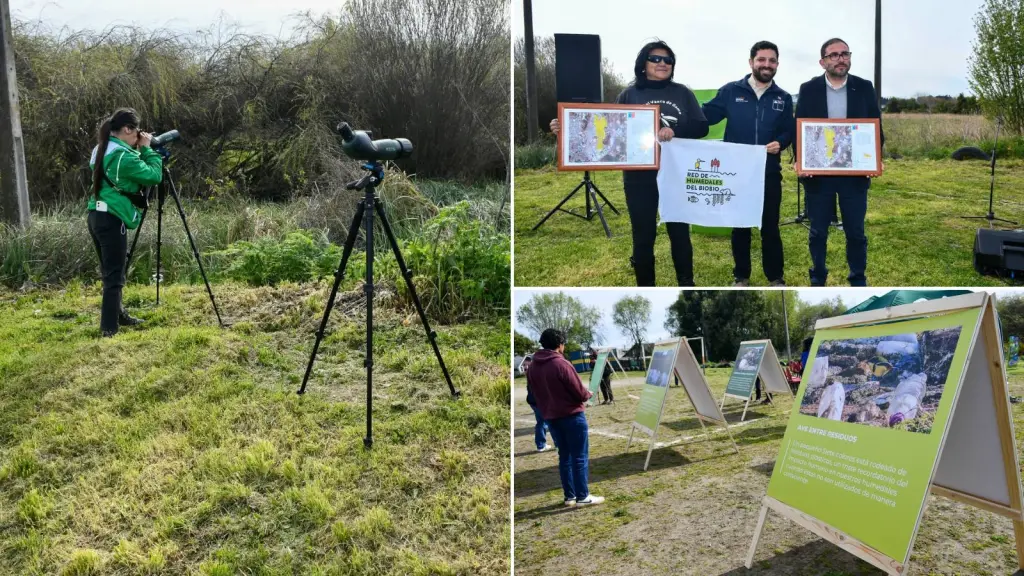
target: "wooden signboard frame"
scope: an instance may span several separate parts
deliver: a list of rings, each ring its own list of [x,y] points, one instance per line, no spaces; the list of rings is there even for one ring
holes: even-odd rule
[[[660,105],[585,103],[560,103],[558,105],[558,118],[561,125],[557,141],[557,167],[559,171],[601,171],[624,170],[658,170],[660,166],[660,146],[657,140],[657,134],[661,126]],[[652,142],[654,155],[653,163],[647,164],[587,164],[581,163],[571,164],[567,162],[565,147],[567,145],[565,132],[567,127],[567,121],[568,113],[582,110],[613,110],[623,112],[641,112],[652,115],[654,141]]]
[[[715,403],[706,379],[689,345],[681,337],[659,342],[655,346],[674,343],[676,347],[673,362],[673,375],[679,379],[690,403],[694,408],[696,417],[701,425],[703,436],[710,437],[704,422],[724,427],[737,453],[739,450],[723,414]],[[657,433],[668,397],[670,386],[666,386],[665,395],[658,417],[656,426],[653,430],[635,421],[632,424],[626,449],[628,453],[635,431],[638,429],[650,436],[649,447],[644,465],[644,472],[648,469],[650,460],[656,441]],[[712,414],[701,414],[701,408]],[[695,400],[695,394],[702,396]]]
[[[981,292],[819,320],[815,328],[847,328],[945,314],[972,309],[981,309],[977,323],[969,333],[972,339],[930,478],[928,492],[1010,518],[1013,526],[1018,567],[1024,571],[1024,507],[1007,382],[994,296]],[[905,559],[894,559],[825,523],[772,497],[765,496],[745,565],[751,567],[767,513],[770,509],[887,573],[894,576],[907,574],[912,549],[928,499],[921,506]],[[995,432],[998,436],[996,447],[991,439],[981,436]],[[991,415],[994,422],[986,423],[978,414]]]
[[[753,340],[741,342],[740,346],[752,344],[766,344],[765,350],[761,357],[755,378],[761,378],[764,392],[793,394],[779,363],[779,358],[770,340]],[[754,387],[752,384],[750,393],[746,397],[724,392],[719,409],[723,411],[726,398],[734,398],[745,402],[744,410],[741,416],[740,422],[744,421],[751,400],[754,394]],[[774,406],[778,409],[773,401]]]

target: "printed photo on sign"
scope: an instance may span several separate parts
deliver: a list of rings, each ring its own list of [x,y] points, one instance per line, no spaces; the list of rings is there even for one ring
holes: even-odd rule
[[[897,429],[927,434],[931,432],[935,414],[939,406],[961,330],[960,326],[951,328],[879,337],[823,341],[817,350],[800,410],[801,414],[838,421]]]
[[[672,369],[672,362],[673,350],[663,350],[654,352],[650,366],[647,373],[646,383],[661,387],[667,387]]]
[[[751,348],[746,351],[741,358],[736,367],[738,370],[745,371],[753,371],[757,370],[759,361],[763,351],[763,347]]]

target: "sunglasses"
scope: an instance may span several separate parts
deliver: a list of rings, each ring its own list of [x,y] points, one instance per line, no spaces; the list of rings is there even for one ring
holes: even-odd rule
[[[657,64],[663,62],[669,66],[673,66],[675,62],[674,58],[670,56],[652,55],[648,55],[646,59],[649,62]]]

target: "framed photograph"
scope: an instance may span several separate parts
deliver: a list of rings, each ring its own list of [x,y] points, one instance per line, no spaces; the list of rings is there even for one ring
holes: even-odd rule
[[[657,143],[657,132],[659,127],[660,107],[656,105],[587,104],[558,103],[560,130],[558,144],[558,170],[658,170],[660,163],[660,149]]]
[[[798,171],[804,175],[876,176],[881,174],[881,157],[880,124],[878,119],[816,119],[798,118],[797,123],[796,148]]]

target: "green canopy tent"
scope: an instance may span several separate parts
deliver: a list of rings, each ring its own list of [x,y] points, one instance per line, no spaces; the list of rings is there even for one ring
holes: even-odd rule
[[[929,300],[972,293],[968,290],[894,290],[880,296],[873,296],[867,300],[847,310],[844,314],[850,314],[896,306],[912,303],[922,299]]]

